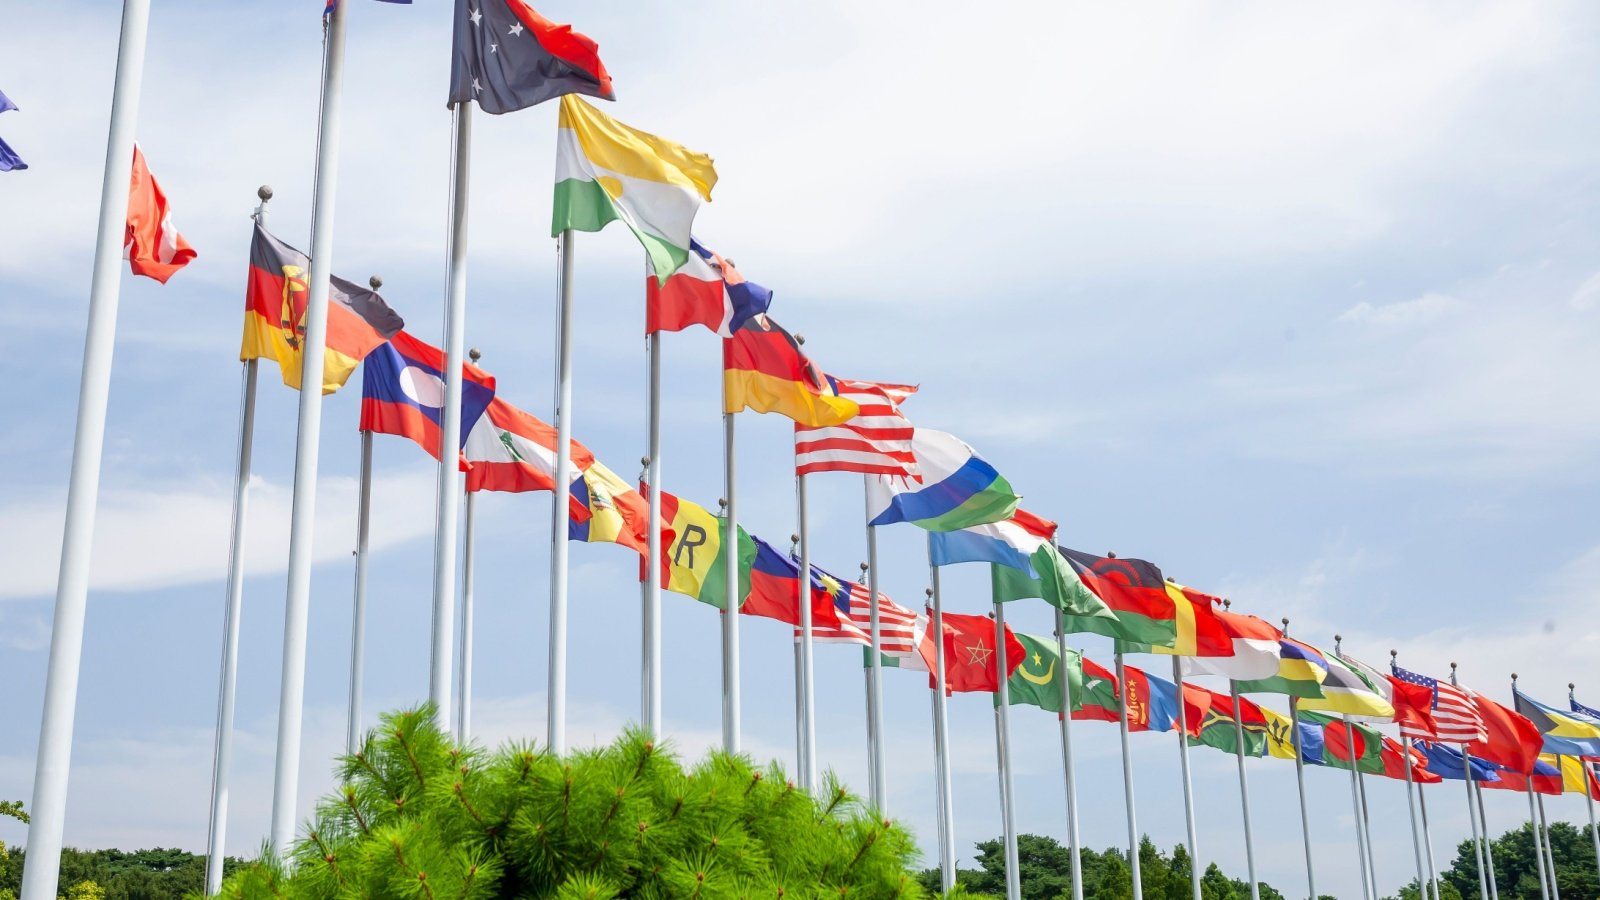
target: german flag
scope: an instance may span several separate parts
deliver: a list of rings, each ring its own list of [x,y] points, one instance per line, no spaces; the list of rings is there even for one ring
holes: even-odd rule
[[[286,386],[300,389],[310,261],[306,255],[275,238],[258,224],[255,228],[250,255],[245,315],[240,360],[268,358],[277,361]],[[330,285],[322,393],[331,393],[342,387],[362,358],[400,331],[404,323],[379,294],[333,276]]]
[[[857,403],[840,395],[835,379],[825,374],[801,351],[799,341],[765,314],[758,314],[745,321],[724,344],[724,363],[725,413],[736,413],[746,408],[763,413],[774,412],[788,417],[801,425],[814,428],[840,425],[856,416],[860,410]]]

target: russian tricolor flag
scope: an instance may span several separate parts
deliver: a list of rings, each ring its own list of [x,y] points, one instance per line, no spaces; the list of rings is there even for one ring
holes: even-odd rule
[[[402,329],[389,341],[371,352],[364,361],[362,410],[358,427],[362,430],[411,438],[437,460],[441,444],[441,426],[445,396],[445,355],[443,351],[415,338]],[[495,397],[495,378],[470,363],[464,363],[461,429],[457,447],[464,445],[467,435]]]

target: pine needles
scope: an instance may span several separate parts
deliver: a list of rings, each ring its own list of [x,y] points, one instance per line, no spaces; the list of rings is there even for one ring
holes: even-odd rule
[[[919,898],[927,896],[908,869],[918,855],[909,834],[890,823],[871,818],[858,799],[831,777],[815,799],[796,788],[776,765],[757,770],[744,758],[714,753],[687,771],[664,746],[633,730],[608,747],[555,757],[529,744],[509,744],[492,753],[455,747],[434,724],[430,709],[422,708],[387,715],[356,754],[339,760],[340,788],[318,805],[316,817],[283,865],[268,858],[236,872],[223,887],[224,900],[378,900],[491,900],[495,898],[581,900],[696,898],[702,900],[847,898]]]

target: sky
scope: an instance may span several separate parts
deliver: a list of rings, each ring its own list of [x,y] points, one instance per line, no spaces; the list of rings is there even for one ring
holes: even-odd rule
[[[1600,698],[1600,632],[1590,615],[1600,568],[1595,459],[1600,450],[1600,124],[1600,10],[1585,2],[1127,5],[943,2],[546,1],[540,10],[595,37],[617,85],[616,117],[714,155],[721,178],[695,232],[776,293],[773,313],[833,375],[920,384],[906,415],[974,444],[1074,548],[1138,557],[1318,644],[1441,676],[1457,661],[1463,683],[1508,702],[1512,671],[1536,698]],[[69,846],[204,847],[240,384],[236,353],[255,188],[274,187],[268,226],[291,245],[308,247],[320,49],[319,2],[155,3],[137,134],[198,259],[165,285],[124,276],[66,829]],[[10,390],[0,467],[0,798],[30,798],[118,26],[114,4],[64,0],[9,9],[0,38],[0,87],[21,109],[0,116],[0,133],[32,167],[0,176],[0,357]],[[385,296],[423,340],[442,340],[450,117],[445,105],[452,3],[351,3],[333,269],[351,281],[381,274]],[[547,106],[473,122],[467,336],[511,403],[551,417],[556,273],[548,226],[555,109]],[[263,368],[249,518],[229,852],[254,853],[270,819],[296,397]],[[480,504],[474,736],[487,744],[544,733],[550,498],[488,494]],[[426,699],[434,516],[432,462],[407,440],[377,437],[365,718]],[[642,253],[617,226],[576,241],[574,433],[625,478],[645,448]],[[349,388],[325,400],[310,623],[301,818],[329,788],[346,716],[359,392]],[[637,562],[614,545],[572,547],[569,739],[606,742],[639,713]],[[663,486],[708,506],[722,494],[717,343],[704,332],[665,338]],[[718,622],[711,608],[664,596],[665,732],[686,757],[720,741]],[[886,674],[890,813],[935,848],[931,722],[925,680]],[[756,758],[794,761],[793,666],[787,629],[757,620],[743,623],[744,746]],[[992,713],[985,697],[951,699],[957,845],[964,861],[1000,828]],[[780,547],[796,521],[788,422],[746,414],[739,422],[740,519]],[[819,761],[864,792],[866,757],[859,650],[817,648]],[[1294,897],[1305,890],[1292,765],[1262,759],[1248,763],[1258,875]],[[1012,716],[1018,828],[1065,839],[1064,786],[1054,717],[1022,707]],[[1126,842],[1116,729],[1086,722],[1075,731],[1084,844],[1098,849]],[[1205,748],[1193,754],[1200,856],[1245,875],[1235,761]],[[1359,892],[1345,774],[1307,772],[1319,891],[1347,897]],[[814,560],[849,577],[866,554],[859,480],[834,474],[808,485]],[[1132,738],[1139,827],[1168,849],[1184,838],[1175,738],[1144,733]],[[1402,785],[1371,782],[1379,886],[1388,893],[1415,875]],[[895,525],[879,536],[882,589],[914,606],[929,582],[921,532]],[[1426,790],[1441,864],[1468,830],[1459,784]],[[986,572],[958,565],[942,575],[947,609],[986,611]],[[1487,818],[1496,833],[1518,825],[1523,798],[1490,792]],[[1023,601],[1006,610],[1015,629],[1048,633],[1049,609]],[[1586,820],[1579,798],[1551,802],[1558,819]],[[1109,663],[1108,641],[1082,634],[1074,644]]]

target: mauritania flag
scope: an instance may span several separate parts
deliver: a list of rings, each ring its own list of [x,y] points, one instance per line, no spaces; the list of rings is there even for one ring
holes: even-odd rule
[[[692,223],[702,200],[709,201],[717,176],[710,157],[623,124],[568,93],[561,98],[552,229],[552,237],[568,229],[595,233],[614,220],[622,219],[644,246],[652,269],[661,285],[690,257]]]
[[[1061,675],[1063,667],[1070,685],[1073,710],[1081,709],[1083,702],[1083,672],[1080,653],[1067,649],[1067,657],[1064,661],[1053,638],[1017,632],[1015,636],[1025,650],[1022,659],[1008,679],[1007,686],[1010,705],[1033,705],[1052,712],[1061,713],[1063,708]],[[998,705],[998,692],[995,696]]]
[[[968,445],[947,432],[916,428],[912,440],[912,450],[921,475],[921,483],[903,476],[881,476],[868,482],[869,526],[908,522],[930,531],[944,532],[1000,521],[1012,516],[1020,499],[1006,479]]]

